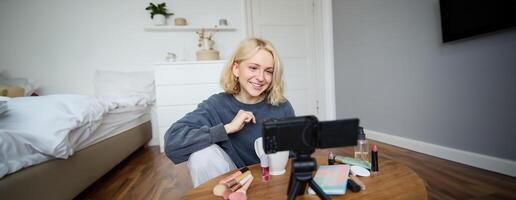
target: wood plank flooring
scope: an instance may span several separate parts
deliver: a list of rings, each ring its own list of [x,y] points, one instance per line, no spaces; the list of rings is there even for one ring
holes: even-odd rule
[[[179,199],[186,192],[192,188],[189,174],[184,163],[176,166],[163,154],[159,153],[159,147],[146,147],[138,150],[112,170],[75,198],[78,199]],[[449,161],[374,141],[369,141],[378,145],[380,159],[391,159],[405,164],[414,170],[425,182],[429,199],[516,199],[516,178]],[[352,147],[345,148],[317,150],[326,153],[332,151],[338,155],[352,155]]]

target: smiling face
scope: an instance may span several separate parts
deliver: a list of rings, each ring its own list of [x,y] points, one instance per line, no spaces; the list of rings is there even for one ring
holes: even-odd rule
[[[271,84],[274,71],[274,60],[272,55],[268,50],[260,49],[255,55],[250,58],[239,63],[233,63],[232,71],[235,77],[238,77],[238,81],[241,89],[239,93],[235,95],[238,100],[243,101],[243,103],[256,103],[264,99],[265,92]]]

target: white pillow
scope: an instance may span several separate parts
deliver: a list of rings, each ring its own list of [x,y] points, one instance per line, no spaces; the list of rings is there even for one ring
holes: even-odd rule
[[[25,96],[29,96],[36,91],[37,88],[36,88],[34,84],[29,81],[28,79],[24,78],[11,78],[5,75],[6,74],[2,72],[4,71],[0,71],[0,85],[4,84],[5,85],[17,86],[23,88],[24,90],[24,94]]]
[[[22,137],[30,141],[32,146],[37,150],[42,153],[60,158],[66,158],[73,154],[73,145],[69,137],[70,131],[79,127],[90,126],[94,129],[99,125],[105,113],[109,111],[109,106],[105,101],[100,101],[95,97],[80,95],[48,95],[50,96],[28,97],[20,97],[8,99],[8,111],[1,116],[0,131],[16,132]]]
[[[155,93],[154,76],[153,71],[139,71],[129,72],[107,71],[97,70],[95,74],[94,82],[95,90],[95,96],[100,97],[108,97],[112,98],[121,97],[140,96],[146,99],[147,103],[152,104],[155,100]]]

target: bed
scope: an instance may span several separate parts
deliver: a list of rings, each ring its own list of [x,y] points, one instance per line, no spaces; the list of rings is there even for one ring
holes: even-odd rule
[[[125,97],[113,96],[96,97],[83,95],[52,95],[37,97],[24,97],[14,98],[0,97],[0,102],[8,102],[0,105],[0,199],[72,199],[136,150],[147,144],[152,136],[150,117],[150,108],[154,101],[153,96],[138,94],[129,94],[125,92]],[[123,91],[112,87],[111,90]],[[114,85],[111,79],[109,85]]]

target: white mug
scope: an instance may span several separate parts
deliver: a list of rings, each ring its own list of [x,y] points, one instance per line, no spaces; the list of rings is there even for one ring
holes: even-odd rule
[[[286,169],[286,165],[288,161],[289,155],[289,151],[280,151],[275,153],[269,154],[267,154],[267,159],[268,157],[270,175],[281,175],[285,173]],[[255,140],[254,145],[255,151],[257,155],[259,158],[264,154],[265,154],[263,147],[263,142],[262,137],[260,137]]]

